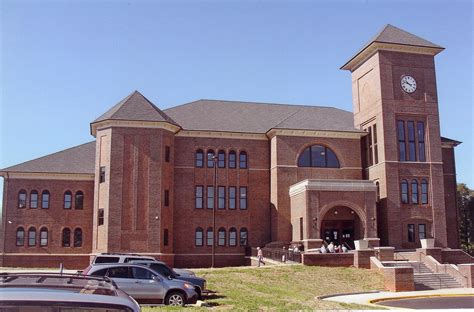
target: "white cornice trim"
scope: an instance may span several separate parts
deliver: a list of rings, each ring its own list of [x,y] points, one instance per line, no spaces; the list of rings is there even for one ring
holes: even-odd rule
[[[290,197],[297,195],[306,191],[346,191],[351,192],[372,191],[376,191],[376,187],[375,183],[369,180],[339,180],[331,179],[325,180],[307,179],[295,184],[290,187],[289,193]]]
[[[6,177],[8,175],[8,179],[23,179],[46,180],[65,180],[86,181],[94,181],[96,175],[92,174],[66,173],[52,173],[38,172],[34,173],[16,172],[8,172],[2,171],[4,172],[0,172],[0,176]]]
[[[288,129],[272,129],[267,132],[267,136],[270,138],[277,136],[290,136],[313,137],[334,138],[355,139],[359,139],[368,134],[361,131],[360,132],[356,131],[352,132],[338,131],[316,130],[302,130],[294,129],[296,130]]]
[[[268,140],[265,134],[251,133],[230,132],[218,131],[208,131],[186,130],[181,130],[175,135],[178,137],[192,137],[215,138],[239,139],[262,140]]]
[[[91,134],[95,137],[98,130],[106,128],[116,127],[131,128],[140,128],[159,129],[163,129],[175,133],[179,131],[180,127],[165,121],[159,121],[155,122],[151,121],[144,121],[122,120],[106,120],[95,123],[91,123]]]

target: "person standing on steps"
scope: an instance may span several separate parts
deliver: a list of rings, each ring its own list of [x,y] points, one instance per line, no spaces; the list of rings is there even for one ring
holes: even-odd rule
[[[265,262],[263,260],[263,252],[261,248],[259,247],[257,247],[257,251],[258,265],[256,266],[260,267],[261,262],[264,266],[265,264]]]

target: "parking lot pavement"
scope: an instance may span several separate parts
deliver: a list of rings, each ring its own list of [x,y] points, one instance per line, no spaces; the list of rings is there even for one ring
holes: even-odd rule
[[[426,297],[448,298],[454,296],[474,296],[474,288],[455,288],[453,289],[430,290],[424,291],[400,292],[389,292],[383,291],[379,292],[351,294],[337,295],[320,298],[323,300],[341,302],[341,303],[369,305],[381,308],[383,306],[375,304],[378,302],[382,302],[386,300],[393,299],[392,302],[396,299],[402,299]],[[428,306],[424,307],[417,307],[420,309],[431,309]],[[447,302],[451,300],[446,300]],[[385,306],[387,308],[391,307]]]

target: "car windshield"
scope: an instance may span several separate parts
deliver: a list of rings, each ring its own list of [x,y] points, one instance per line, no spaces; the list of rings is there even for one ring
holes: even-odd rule
[[[157,272],[161,275],[166,277],[170,277],[174,278],[179,275],[177,274],[172,270],[166,266],[165,265],[156,263],[149,264],[151,269]]]

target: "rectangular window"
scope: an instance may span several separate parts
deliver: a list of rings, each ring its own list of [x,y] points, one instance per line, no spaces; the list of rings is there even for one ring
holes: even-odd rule
[[[199,209],[203,208],[203,186],[196,186],[195,191],[195,208]]]
[[[104,224],[104,209],[102,208],[101,207],[98,211],[98,224],[99,226]]]
[[[164,206],[167,207],[169,206],[169,190],[165,190],[164,193]]]
[[[42,194],[42,204],[41,208],[43,209],[47,209],[49,208],[49,204],[50,196],[49,192],[45,191]]]
[[[417,122],[417,127],[418,147],[418,153],[419,161],[424,162],[426,161],[425,146],[425,137],[424,122]]]
[[[303,219],[304,218],[300,217],[299,221],[300,225],[299,223],[300,227],[300,240],[303,240]]]
[[[236,209],[236,187],[232,186],[230,186],[229,189],[229,209]]]
[[[415,130],[414,123],[413,121],[409,121],[407,122],[408,134],[408,140],[409,144],[408,153],[408,160],[411,161],[416,161],[416,157],[415,136]]]
[[[418,232],[420,241],[421,239],[425,239],[426,237],[426,225],[424,224],[419,224],[418,227]]]
[[[402,161],[406,161],[406,153],[405,138],[405,134],[404,121],[397,121],[397,128],[399,151],[399,160]]]
[[[414,224],[408,224],[408,242],[414,242],[415,240],[415,232],[414,234],[415,229]]]
[[[203,246],[203,233],[202,229],[198,229],[197,231],[196,229],[195,236],[195,245],[198,246]]]
[[[374,163],[377,164],[378,164],[378,155],[377,138],[377,128],[375,123],[373,126],[373,141],[374,159]]]
[[[48,232],[43,230],[41,231],[40,232],[40,246],[47,246],[48,244]]]
[[[163,244],[164,246],[168,246],[169,237],[168,230],[169,229],[164,229],[163,240]]]
[[[368,165],[371,166],[374,164],[373,159],[373,150],[372,133],[372,127],[369,127],[368,130],[368,135],[367,140],[368,148],[367,153],[368,153],[367,157],[368,161]]]
[[[36,232],[37,231],[29,229],[31,230],[28,231],[28,246],[35,246],[36,244]]]
[[[247,209],[247,187],[240,187],[239,195],[240,193],[239,200],[239,208],[243,210],[246,209]]]
[[[209,209],[213,209],[214,207],[214,187],[212,186],[207,186],[207,208]]]
[[[225,209],[226,197],[226,191],[224,186],[219,186],[218,189],[218,208],[221,209]]]
[[[407,204],[409,203],[408,184],[406,181],[407,180],[403,180],[401,184],[401,199],[403,204]]]
[[[208,229],[207,232],[207,246],[212,246],[213,244],[213,233],[212,229]]]
[[[37,208],[38,206],[38,193],[36,192],[32,192],[30,195],[30,208]]]
[[[101,183],[105,182],[105,167],[103,166],[101,167],[100,168],[100,172],[99,183]]]
[[[170,162],[170,146],[165,146],[165,162]]]
[[[423,179],[421,183],[421,203],[424,204],[428,204],[428,184],[426,179]]]

